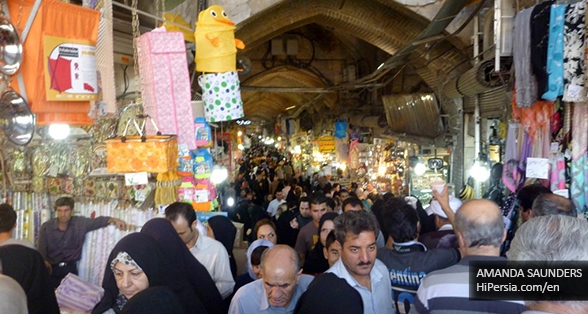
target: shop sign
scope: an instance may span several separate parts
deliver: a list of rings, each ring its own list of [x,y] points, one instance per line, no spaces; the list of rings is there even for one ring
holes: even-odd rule
[[[81,40],[68,38],[49,36],[44,36],[44,49],[43,56],[46,96],[46,101],[84,101],[97,100],[98,90],[95,49],[95,44],[88,40]]]
[[[333,152],[336,150],[335,145],[335,140],[334,136],[322,136],[316,139],[316,141],[319,149],[319,152],[324,153],[328,153]]]

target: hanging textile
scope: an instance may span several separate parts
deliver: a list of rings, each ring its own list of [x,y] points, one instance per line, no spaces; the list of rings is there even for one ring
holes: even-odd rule
[[[584,58],[585,24],[585,1],[569,4],[566,9],[565,18],[564,41],[564,95],[563,100],[567,102],[576,102],[585,100],[586,96],[584,70]]]
[[[554,191],[564,189],[566,188],[565,183],[565,162],[563,153],[557,153],[550,156],[550,164],[551,168],[550,175],[550,190]]]
[[[564,32],[565,6],[556,4],[551,7],[549,36],[548,43],[547,61],[548,85],[548,91],[543,94],[542,99],[554,101],[559,96],[563,95],[563,59],[564,51],[563,36]]]
[[[334,136],[340,139],[343,138],[345,138],[347,135],[347,125],[348,125],[346,120],[338,119],[336,119],[335,124],[335,131]]]
[[[526,176],[526,172],[527,158],[531,157],[532,149],[532,139],[527,132],[524,132],[522,143],[521,153],[518,165],[515,171],[515,177],[518,177],[520,175],[521,180],[517,183],[520,185],[525,181]],[[518,185],[517,188],[518,190]]]
[[[531,28],[530,24],[533,8],[528,8],[518,13],[515,18],[514,25],[514,30],[515,38],[513,48],[513,55],[515,70],[515,79],[517,106],[522,107],[530,107],[537,99],[537,84],[532,72],[531,63]]]
[[[586,172],[588,172],[587,160],[588,134],[588,104],[584,103],[576,103],[573,105],[572,126],[572,150],[571,173],[572,178],[571,185],[571,196],[578,212],[582,213],[586,211],[586,194],[588,191],[586,185]]]
[[[552,115],[553,115],[555,106],[553,102],[540,100],[536,102],[529,108],[521,108],[516,106],[514,100],[512,104],[512,115],[513,119],[520,121],[522,127],[529,133],[530,137],[535,138],[538,131],[543,128],[550,128]]]
[[[532,12],[531,35],[531,61],[533,73],[536,79],[539,98],[548,90],[548,76],[546,67],[547,57],[547,51],[549,36],[549,24],[552,1],[546,1],[535,6]]]
[[[517,135],[520,125],[517,123],[509,123],[506,140],[505,149],[504,164],[502,180],[506,187],[512,192],[516,192],[517,186],[516,168],[519,161],[518,157],[517,144]]]
[[[101,16],[98,31],[98,37],[96,45],[96,66],[99,77],[100,95],[99,99],[106,104],[106,113],[117,113],[116,94],[115,79],[113,47],[113,19],[112,0],[101,0],[102,7],[98,8],[101,12]]]

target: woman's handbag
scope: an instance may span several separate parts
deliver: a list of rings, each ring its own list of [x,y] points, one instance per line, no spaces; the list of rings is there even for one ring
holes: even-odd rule
[[[176,135],[162,135],[155,123],[148,115],[142,115],[128,121],[122,136],[111,139],[105,140],[107,151],[107,168],[108,172],[146,172],[161,173],[171,171],[176,169],[178,164],[178,144]],[[153,126],[158,135],[144,135],[146,119],[150,119]],[[128,128],[132,122],[138,132],[139,136],[126,136]],[[137,123],[137,119],[143,119],[141,124]]]

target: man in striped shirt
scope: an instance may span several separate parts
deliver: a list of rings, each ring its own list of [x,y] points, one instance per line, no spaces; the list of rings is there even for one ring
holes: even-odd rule
[[[472,200],[465,203],[455,215],[450,208],[446,188],[443,193],[433,192],[450,221],[454,224],[454,228],[463,258],[459,263],[448,268],[432,272],[423,279],[417,293],[417,297],[415,301],[415,306],[411,308],[411,313],[452,313],[456,312],[469,313],[499,313],[503,314],[514,313],[519,314],[525,310],[524,302],[518,301],[473,300],[469,298],[469,261],[499,261],[505,259],[499,256],[500,247],[506,236],[505,228],[500,209],[496,204],[488,200]]]

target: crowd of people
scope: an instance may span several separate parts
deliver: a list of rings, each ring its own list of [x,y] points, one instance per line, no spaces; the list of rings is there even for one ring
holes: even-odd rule
[[[470,261],[513,261],[588,261],[588,222],[579,218],[571,201],[539,185],[527,185],[517,195],[522,225],[508,235],[502,210],[492,201],[483,199],[471,200],[464,203],[448,194],[447,189],[433,191],[434,201],[425,209],[416,198],[380,193],[370,184],[343,187],[318,173],[299,173],[284,157],[267,153],[242,162],[239,173],[225,189],[234,189],[238,198],[235,207],[224,207],[228,215],[211,217],[206,226],[201,226],[191,205],[178,202],[167,206],[164,217],[149,220],[139,232],[128,235],[118,242],[110,254],[102,283],[104,295],[91,313],[370,313],[588,313],[588,302],[571,301],[475,300],[470,298]],[[125,222],[110,217],[88,218],[72,216],[75,204],[71,197],[62,197],[55,204],[56,218],[44,224],[40,229],[38,245],[10,238],[16,223],[16,214],[10,205],[0,204],[0,291],[0,313],[59,313],[54,291],[66,274],[77,273],[76,263],[80,258],[84,236],[87,232],[112,224],[124,230]],[[245,232],[242,239],[249,242],[245,265],[237,265],[233,250],[236,231],[233,221],[243,223]]]

